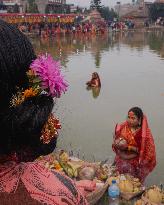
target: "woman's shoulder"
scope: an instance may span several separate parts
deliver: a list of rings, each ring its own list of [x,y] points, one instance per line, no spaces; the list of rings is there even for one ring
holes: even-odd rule
[[[38,183],[41,184],[42,184],[42,190],[43,194],[53,199],[53,200],[57,200],[61,205],[64,201],[68,201],[70,203],[67,203],[73,205],[77,204],[78,205],[80,200],[82,202],[81,205],[87,205],[87,203],[85,199],[81,194],[77,188],[73,180],[65,175],[66,174],[59,172],[61,171],[53,171],[44,167],[43,165],[38,162],[32,162],[34,163],[29,163],[28,167],[26,170],[28,173],[28,180],[31,180],[32,186],[36,187]],[[50,194],[55,193],[55,196]],[[35,179],[37,175],[37,182]]]
[[[60,172],[56,171],[52,171],[46,168],[41,164],[37,162],[27,162],[25,163],[15,164],[11,164],[11,167],[8,167],[7,173],[4,169],[2,172],[3,172],[1,187],[3,187],[3,192],[7,192],[10,193],[14,190],[15,193],[17,190],[17,188],[16,184],[18,184],[18,182],[22,182],[25,189],[29,192],[31,197],[36,200],[38,201],[42,201],[46,204],[59,204],[63,205],[64,204],[77,205],[81,204],[82,205],[87,205],[87,203],[85,199],[81,194],[77,188],[73,180],[68,177]],[[47,203],[47,201],[53,201],[53,203]]]

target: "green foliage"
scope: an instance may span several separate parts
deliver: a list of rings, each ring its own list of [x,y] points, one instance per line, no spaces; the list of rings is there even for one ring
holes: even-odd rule
[[[50,13],[49,8],[47,5],[45,9],[45,14],[46,14]]]
[[[28,13],[28,7],[26,3],[25,9],[25,13]]]
[[[113,9],[109,9],[109,7],[106,7],[101,4],[101,0],[91,0],[90,4],[90,8],[93,9],[97,9],[100,13],[102,17],[106,20],[113,20],[113,18],[117,17],[117,15]]]
[[[118,17],[116,13],[113,9],[109,9],[109,7],[102,7],[100,10],[101,16],[106,20],[113,20],[113,18],[117,18]]]
[[[154,21],[157,21],[155,20],[159,17],[164,17],[164,4],[160,3],[153,3],[150,8],[149,13],[150,18]]]
[[[29,5],[28,10],[27,8],[28,13],[39,13],[37,5],[35,2],[35,0],[28,0]]]
[[[15,4],[13,10],[14,13],[19,13],[20,11],[18,4]]]
[[[102,9],[101,0],[91,0],[90,4],[90,8],[93,9],[98,9],[96,10],[100,11],[101,7]]]

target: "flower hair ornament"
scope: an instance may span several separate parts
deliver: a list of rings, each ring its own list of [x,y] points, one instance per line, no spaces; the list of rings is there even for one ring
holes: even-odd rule
[[[48,144],[51,140],[52,139],[56,136],[58,136],[58,129],[61,129],[61,124],[60,124],[58,119],[54,117],[55,116],[51,113],[46,124],[44,126],[42,130],[42,135],[40,139],[43,143],[44,144]]]
[[[68,83],[64,80],[64,76],[61,73],[61,66],[59,61],[55,61],[51,55],[49,54],[42,54],[40,55],[31,64],[29,69],[27,72],[27,76],[29,80],[29,88],[25,90],[19,90],[15,96],[14,94],[11,100],[11,106],[14,107],[20,104],[26,99],[30,97],[36,96],[41,94],[44,93],[53,97],[59,98],[63,92],[64,94],[66,90],[67,92]],[[40,139],[44,144],[48,144],[51,140],[53,138],[58,135],[58,129],[62,129],[58,119],[54,117],[55,116],[51,113],[46,124],[44,126],[42,130],[42,135]]]

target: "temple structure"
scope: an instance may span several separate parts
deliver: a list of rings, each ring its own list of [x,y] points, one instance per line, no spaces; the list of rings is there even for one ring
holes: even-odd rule
[[[144,26],[144,22],[149,18],[149,8],[152,4],[152,2],[144,2],[144,0],[138,0],[138,1],[134,3],[134,2],[130,4],[117,5],[115,8],[115,9],[118,14],[120,19],[122,20],[129,19],[133,20],[135,27],[142,27]],[[158,1],[162,1],[164,0],[160,0]]]
[[[35,0],[35,4],[36,3],[40,14],[49,13],[53,14],[56,13],[66,13],[67,9],[69,9],[69,5],[67,3],[66,5],[66,0]],[[25,13],[28,6],[29,5],[28,0],[0,0],[0,7],[1,13],[12,13],[14,10],[15,5],[17,5],[20,13]]]

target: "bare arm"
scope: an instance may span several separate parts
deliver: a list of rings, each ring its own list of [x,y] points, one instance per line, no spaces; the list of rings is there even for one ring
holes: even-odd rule
[[[134,158],[138,156],[138,154],[136,153],[129,153],[127,154],[126,152],[122,151],[118,151],[117,153],[121,158],[125,160],[129,160]]]

